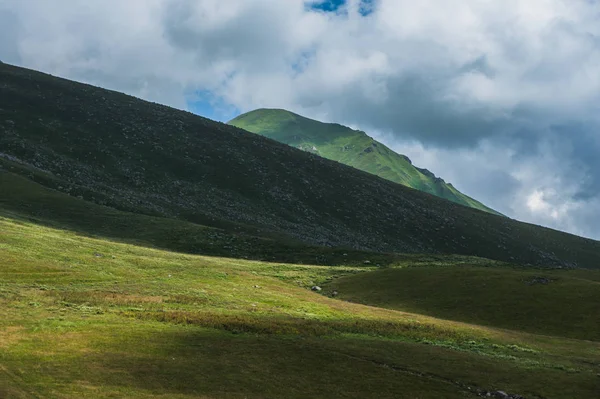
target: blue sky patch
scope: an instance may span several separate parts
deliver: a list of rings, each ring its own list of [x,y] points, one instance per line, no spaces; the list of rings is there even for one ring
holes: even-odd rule
[[[360,4],[359,12],[364,16],[366,16],[370,14],[374,11],[376,2],[376,0],[362,0]]]
[[[226,102],[223,98],[216,96],[211,92],[206,90],[198,91],[191,95],[187,102],[189,111],[195,114],[217,121],[226,122],[239,115],[240,111],[234,106]]]
[[[328,12],[334,12],[338,10],[342,6],[346,4],[346,0],[327,0],[323,1],[318,1],[310,2],[309,5],[311,9],[316,10]]]
[[[331,12],[337,12],[348,2],[345,0],[325,0],[323,1],[316,1],[308,2],[309,8],[316,11]],[[359,11],[363,16],[367,16],[373,12],[376,0],[362,0],[360,3]]]

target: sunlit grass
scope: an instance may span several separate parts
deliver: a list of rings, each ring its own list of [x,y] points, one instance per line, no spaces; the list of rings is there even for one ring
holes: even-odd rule
[[[600,347],[597,343],[497,329],[342,301],[310,291],[312,285],[328,286],[356,278],[368,279],[378,266],[312,266],[190,255],[91,238],[66,231],[42,226],[5,216],[0,219],[0,374],[3,383],[0,393],[7,397],[41,396],[46,397],[223,397],[398,397],[398,392],[406,393],[405,397],[440,398],[465,397],[472,390],[500,389],[525,395],[553,398],[592,397],[599,374]],[[419,257],[419,263],[433,274],[444,262],[443,257]],[[452,268],[464,261],[450,257],[445,266]],[[404,260],[393,267],[408,267]]]

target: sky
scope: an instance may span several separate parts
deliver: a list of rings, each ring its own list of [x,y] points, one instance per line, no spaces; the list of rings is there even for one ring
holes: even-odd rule
[[[408,155],[417,166],[428,168],[467,194],[510,217],[600,240],[600,2],[593,0],[337,0],[322,1],[279,0],[0,0],[0,60],[119,91],[223,121],[259,107],[283,108],[324,121],[345,124],[367,132],[400,153]]]

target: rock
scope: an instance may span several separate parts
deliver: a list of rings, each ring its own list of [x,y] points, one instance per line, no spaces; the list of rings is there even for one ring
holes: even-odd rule
[[[315,286],[311,287],[311,290],[316,292],[320,292],[322,289],[322,288],[318,286]]]
[[[97,257],[103,257],[104,255],[100,253],[94,253],[94,256]]]
[[[338,291],[336,291],[334,290],[331,295],[332,297],[336,297],[338,295]]]
[[[528,285],[541,284],[546,285],[551,282],[553,281],[545,277],[539,277],[537,276],[532,279],[533,280],[528,281]]]
[[[491,393],[494,398],[501,398],[505,399],[509,398],[509,396],[506,392],[502,391],[496,391]]]
[[[369,264],[372,263],[368,260],[366,260],[362,263],[365,264]]]

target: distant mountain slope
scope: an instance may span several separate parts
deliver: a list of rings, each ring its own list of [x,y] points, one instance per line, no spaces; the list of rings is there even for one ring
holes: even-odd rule
[[[231,120],[229,124],[273,139],[300,149],[331,159],[409,187],[432,194],[459,204],[496,214],[498,213],[479,202],[461,193],[453,186],[426,169],[421,169],[413,166],[409,158],[393,151],[363,132],[338,124],[324,123],[304,117],[288,111],[279,109],[259,109],[241,115]]]
[[[131,212],[169,217],[275,239],[286,237],[312,244],[391,252],[465,254],[518,263],[546,266],[565,266],[600,267],[600,242],[516,221],[459,205],[243,130],[167,107],[147,102],[119,93],[4,64],[0,66],[0,167],[53,189],[96,203]],[[0,190],[11,190],[10,184],[4,184]]]

